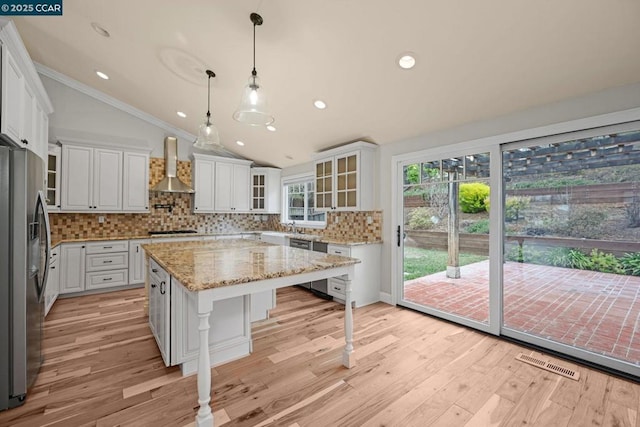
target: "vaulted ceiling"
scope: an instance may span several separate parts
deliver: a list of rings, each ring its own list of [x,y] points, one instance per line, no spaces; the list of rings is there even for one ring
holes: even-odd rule
[[[573,0],[551,1],[509,0],[462,1],[406,0],[235,0],[65,0],[63,17],[19,17],[14,20],[33,60],[195,135],[207,108],[207,67],[218,75],[212,80],[212,115],[226,149],[259,162],[282,167],[309,161],[312,152],[359,138],[384,144],[441,129],[501,115],[621,85],[640,82],[640,3],[636,0]],[[276,131],[246,126],[231,119],[251,70],[253,25],[248,17],[251,12],[261,13],[265,23],[256,29],[256,65],[275,120]],[[418,61],[412,70],[403,70],[396,64],[400,53],[413,51]],[[91,27],[95,22],[111,34],[103,38]],[[318,98],[326,102],[327,108],[319,111],[312,104]],[[109,81],[96,77],[96,69],[109,74]],[[177,110],[187,114],[186,118],[177,117]]]

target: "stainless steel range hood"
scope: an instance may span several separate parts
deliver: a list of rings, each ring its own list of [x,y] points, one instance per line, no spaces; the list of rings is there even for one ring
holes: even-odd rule
[[[152,191],[186,193],[194,193],[194,190],[189,186],[178,179],[177,174],[177,137],[165,137],[165,177],[150,190]]]

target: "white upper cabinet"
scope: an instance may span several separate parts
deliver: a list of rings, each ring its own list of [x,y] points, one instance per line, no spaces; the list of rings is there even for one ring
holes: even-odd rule
[[[61,191],[61,212],[148,212],[148,169],[149,159],[148,152],[132,152],[100,147],[91,147],[66,143],[62,140]]]
[[[122,187],[123,155],[122,151],[98,148],[94,152],[94,161],[93,166],[94,170],[93,191],[93,209],[100,211],[118,211],[122,210]]]
[[[253,212],[271,213],[276,214],[281,212],[281,195],[282,191],[281,178],[281,169],[266,167],[257,167],[251,169],[250,204],[250,210]]]
[[[0,18],[1,79],[0,88],[1,95],[0,116],[0,132],[8,136],[17,144],[35,153],[44,160],[47,158],[48,127],[42,127],[43,121],[48,122],[47,116],[53,111],[52,106],[33,64],[13,23],[5,18]]]
[[[123,197],[123,211],[130,211],[149,212],[149,185],[148,181],[149,171],[149,153],[124,152]]]
[[[217,212],[249,212],[249,207],[250,161],[241,161],[244,163],[234,163],[223,161],[217,161],[215,175],[214,205]]]
[[[62,179],[61,198],[61,209],[64,211],[88,211],[93,210],[93,168],[94,152],[93,148],[80,146],[63,145],[62,150],[62,160],[61,175]]]
[[[195,193],[193,208],[194,213],[228,212],[233,213],[249,212],[250,178],[251,172],[250,165],[253,161],[238,159],[234,159],[212,156],[193,154],[192,173]]]
[[[214,189],[215,167],[215,161],[208,156],[203,156],[194,154],[192,165],[192,180],[194,191],[195,189],[193,208],[194,213],[207,213],[214,212]]]
[[[349,211],[374,210],[373,190],[375,153],[377,146],[370,143],[360,141],[315,154],[315,208],[322,211]]]
[[[0,127],[1,133],[8,135],[17,143],[23,144],[22,139],[22,131],[23,127],[22,120],[24,113],[23,105],[24,87],[24,80],[22,72],[10,52],[6,47],[2,47],[2,105],[0,121]]]

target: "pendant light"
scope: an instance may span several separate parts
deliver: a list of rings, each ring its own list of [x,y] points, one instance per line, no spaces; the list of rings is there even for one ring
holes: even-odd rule
[[[206,150],[213,150],[222,148],[217,128],[211,123],[210,102],[210,81],[212,77],[215,77],[215,73],[210,70],[205,70],[208,77],[208,107],[206,115],[206,121],[199,126],[198,136],[193,145],[196,148]]]
[[[256,13],[250,13],[250,19],[253,24],[253,68],[247,84],[244,89],[240,104],[237,110],[232,116],[236,121],[253,126],[265,126],[274,122],[274,117],[267,112],[264,88],[260,85],[255,66],[255,31],[257,25],[262,25],[263,21],[262,17]]]

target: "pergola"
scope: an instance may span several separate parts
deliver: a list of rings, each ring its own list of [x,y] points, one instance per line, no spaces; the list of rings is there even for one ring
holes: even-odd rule
[[[503,179],[509,182],[513,177],[532,176],[551,173],[568,173],[600,168],[640,164],[640,130],[624,133],[600,136],[555,143],[535,147],[533,140],[531,147],[520,148],[502,152]],[[421,163],[420,172],[420,183],[409,185],[405,179],[405,190],[419,185],[439,183],[448,184],[448,253],[447,278],[460,278],[459,251],[459,183],[473,179],[485,179],[489,177],[490,159],[489,153],[470,155]]]

